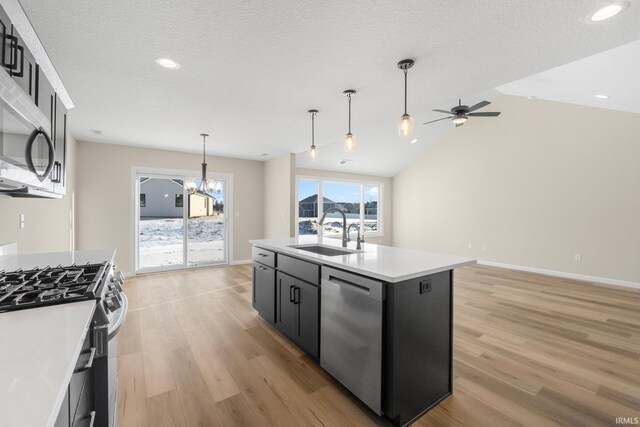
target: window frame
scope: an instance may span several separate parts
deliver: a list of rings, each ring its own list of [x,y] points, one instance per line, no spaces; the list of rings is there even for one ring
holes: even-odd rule
[[[366,233],[366,237],[384,237],[384,183],[380,181],[362,180],[346,178],[338,178],[322,176],[304,175],[296,175],[295,198],[295,238],[299,237],[299,187],[300,181],[312,181],[318,183],[318,222],[324,213],[323,190],[324,183],[339,184],[355,184],[360,186],[360,223],[364,224],[365,208],[365,186],[374,186],[378,187],[378,231]],[[332,238],[339,238],[340,235],[334,236],[331,234],[324,234],[324,230],[320,226],[317,236],[322,236]],[[352,232],[353,236],[358,232]]]

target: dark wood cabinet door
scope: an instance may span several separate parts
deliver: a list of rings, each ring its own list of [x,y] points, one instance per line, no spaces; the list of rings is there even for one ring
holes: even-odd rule
[[[297,307],[293,302],[293,298],[296,284],[296,280],[291,276],[278,272],[277,275],[277,306],[276,327],[284,334],[292,340],[295,340],[297,318]]]
[[[296,333],[294,341],[304,350],[317,360],[319,357],[319,288],[304,281],[300,280],[295,281],[294,301],[297,307],[297,318]]]
[[[276,303],[275,298],[276,294],[275,283],[275,272],[273,269],[261,264],[257,262],[253,262],[253,306],[260,314],[264,318],[270,322],[275,323],[276,310],[275,312]]]

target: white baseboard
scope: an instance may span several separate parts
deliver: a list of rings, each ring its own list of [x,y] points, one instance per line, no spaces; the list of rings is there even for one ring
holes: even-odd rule
[[[246,260],[241,260],[233,261],[229,264],[232,265],[236,265],[251,264],[252,262],[252,260],[250,259]]]
[[[564,272],[524,266],[489,261],[477,260],[478,264],[502,268],[535,273],[546,275],[566,278],[590,282],[621,286],[640,289],[640,283],[607,278]]]

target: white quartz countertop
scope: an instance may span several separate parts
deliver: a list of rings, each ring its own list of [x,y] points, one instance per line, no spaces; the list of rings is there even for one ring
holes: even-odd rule
[[[53,426],[55,422],[66,392],[66,388],[71,378],[96,305],[94,300],[0,313],[0,425],[8,427]]]
[[[304,245],[317,244],[341,248],[341,239],[325,238],[314,236],[301,236],[297,238],[286,238],[255,240],[250,241],[255,246],[295,256],[299,258],[353,272],[393,283],[415,278],[468,265],[476,264],[476,259],[430,252],[378,245],[364,242],[362,251],[346,255],[330,256],[321,255],[290,247],[292,245]],[[356,246],[355,242],[350,242],[347,249],[354,250]]]
[[[115,254],[115,249],[98,249],[94,250],[88,250],[57,252],[49,252],[6,255],[0,256],[0,271],[13,271],[21,268],[25,270],[38,267],[43,268],[49,266],[53,267],[58,265],[67,266],[74,264],[98,263],[106,261],[112,262]]]

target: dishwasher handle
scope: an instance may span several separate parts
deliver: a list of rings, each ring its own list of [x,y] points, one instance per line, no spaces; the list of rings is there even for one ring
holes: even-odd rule
[[[367,277],[363,277],[352,273],[327,267],[323,267],[322,276],[322,280],[331,284],[346,288],[352,291],[364,294],[371,298],[379,300],[385,300],[385,288],[384,283]]]

